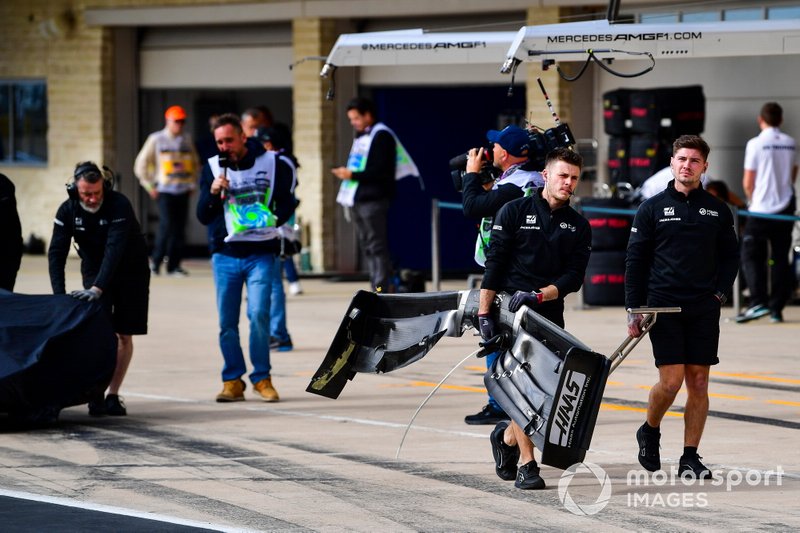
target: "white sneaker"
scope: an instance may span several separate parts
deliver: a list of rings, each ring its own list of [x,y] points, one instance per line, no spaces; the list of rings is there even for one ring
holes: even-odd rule
[[[299,295],[303,293],[302,288],[298,280],[297,282],[293,282],[289,283],[289,293],[294,296]]]

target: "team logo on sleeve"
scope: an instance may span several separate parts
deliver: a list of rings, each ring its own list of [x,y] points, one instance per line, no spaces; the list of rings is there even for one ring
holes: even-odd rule
[[[664,215],[665,216],[674,216],[674,207],[666,207],[663,209]]]
[[[535,215],[526,215],[526,224],[530,225],[534,225],[536,224],[537,216]]]

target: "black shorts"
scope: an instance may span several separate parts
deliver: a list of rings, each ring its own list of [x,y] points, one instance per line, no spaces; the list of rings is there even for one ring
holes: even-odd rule
[[[675,364],[714,365],[719,364],[718,353],[719,338],[720,302],[712,295],[697,302],[681,306],[683,312],[659,314],[656,322],[649,333],[656,366]]]
[[[143,335],[147,333],[150,272],[147,268],[143,270],[139,269],[133,273],[120,272],[115,275],[115,279],[108,291],[103,296],[106,310],[110,314],[115,333],[126,335]]]

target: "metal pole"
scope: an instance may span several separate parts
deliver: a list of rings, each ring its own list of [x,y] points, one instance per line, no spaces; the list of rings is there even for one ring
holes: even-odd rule
[[[437,292],[441,290],[440,269],[440,265],[439,261],[440,255],[439,231],[440,221],[440,211],[438,199],[432,198],[431,219],[432,223],[431,230],[431,239],[432,247],[431,251],[432,265],[432,284],[433,290]]]
[[[612,24],[617,22],[619,14],[619,8],[620,0],[610,0],[608,5],[606,18],[608,22]]]
[[[734,317],[739,315],[741,312],[741,281],[740,283],[741,272],[739,272],[734,280],[733,293],[733,305]],[[734,226],[734,230],[738,241],[739,239],[739,208],[733,205],[731,208],[733,216]]]

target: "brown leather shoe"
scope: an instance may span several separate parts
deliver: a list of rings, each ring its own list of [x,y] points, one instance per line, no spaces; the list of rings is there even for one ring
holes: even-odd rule
[[[230,402],[243,401],[245,400],[244,393],[246,386],[245,381],[239,379],[224,381],[223,384],[223,391],[216,396],[216,402]]]
[[[255,391],[259,393],[262,399],[266,402],[279,402],[279,396],[277,392],[273,386],[271,382],[271,378],[267,378],[258,382],[253,385]]]

